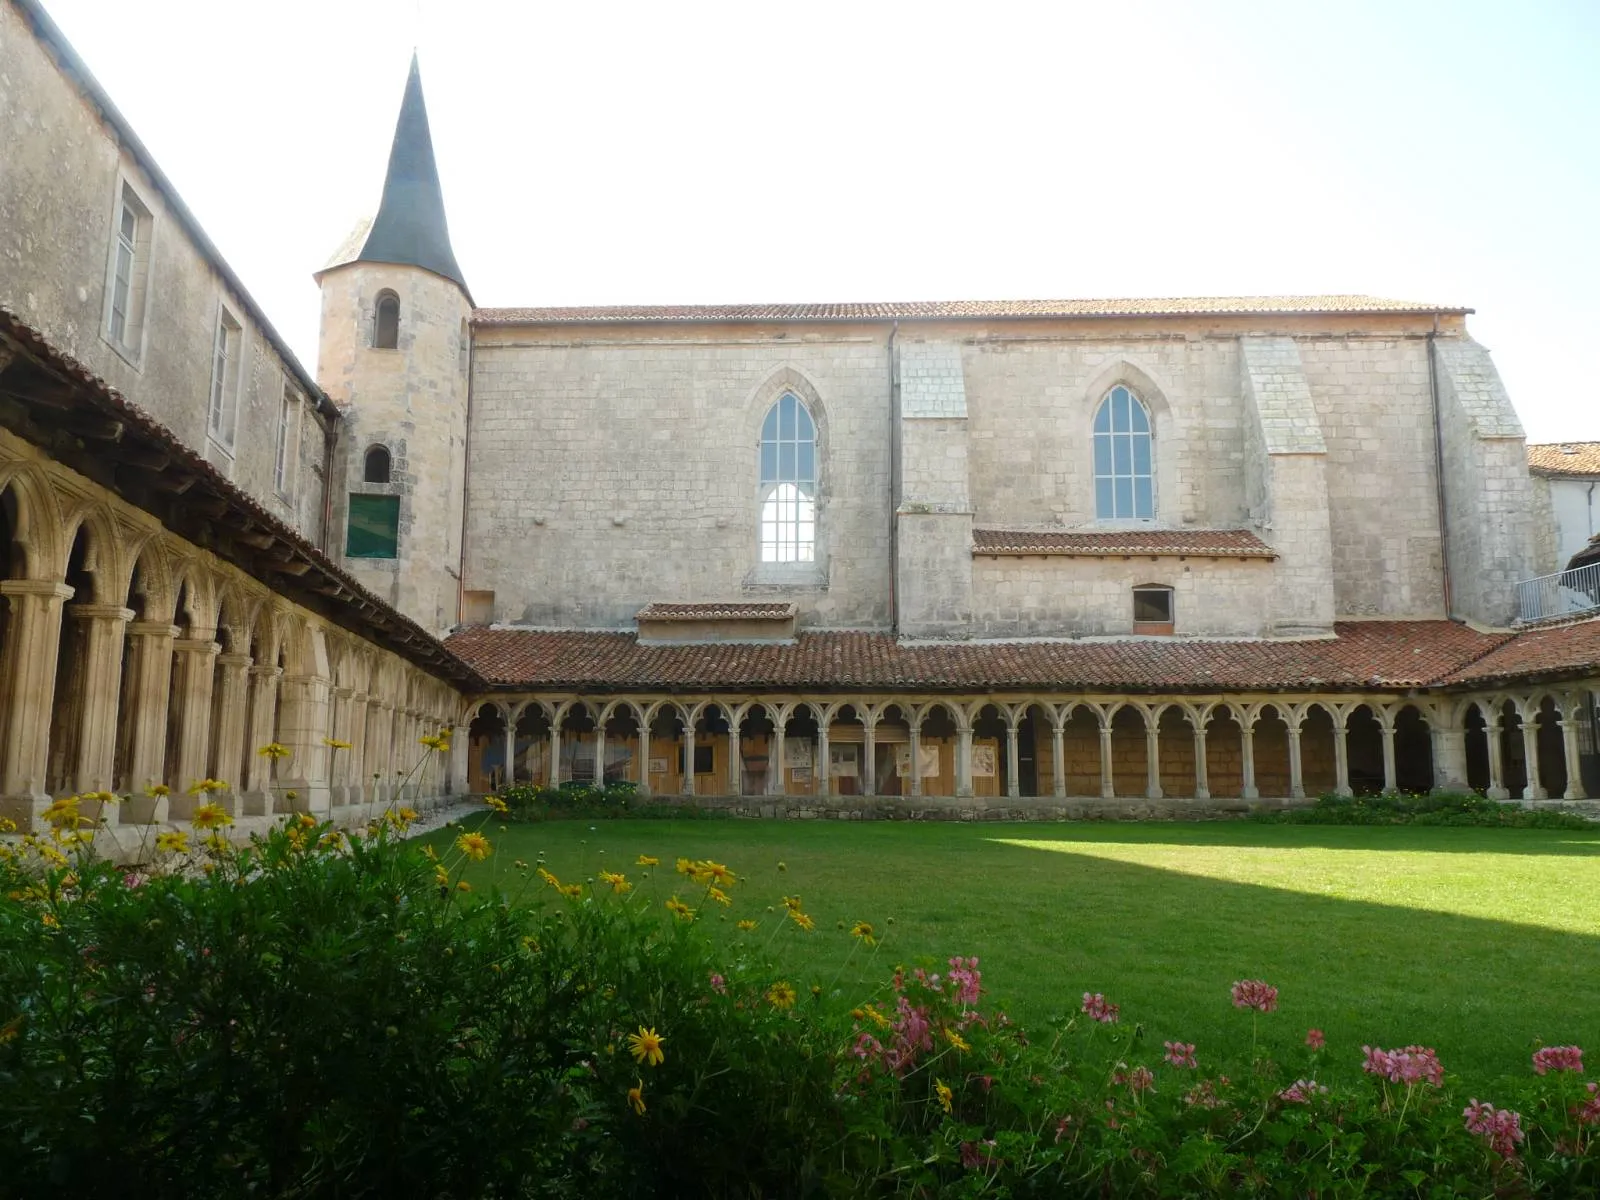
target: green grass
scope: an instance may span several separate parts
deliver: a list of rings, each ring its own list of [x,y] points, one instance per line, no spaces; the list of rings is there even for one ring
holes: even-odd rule
[[[1272,826],[1247,823],[1016,824],[768,822],[726,820],[557,822],[484,829],[496,841],[496,857],[467,874],[481,888],[492,880],[522,897],[550,896],[536,884],[524,889],[511,860],[544,861],[563,880],[586,879],[600,869],[624,870],[655,906],[674,891],[697,903],[670,866],[677,855],[723,861],[744,877],[728,910],[705,906],[716,937],[738,940],[732,921],[753,916],[763,924],[749,939],[798,983],[820,982],[855,998],[882,986],[896,963],[938,965],[953,954],[980,956],[986,986],[1017,1020],[1041,1035],[1048,1019],[1076,1011],[1083,991],[1103,992],[1145,1030],[1147,1059],[1169,1038],[1197,1043],[1203,1065],[1238,1068],[1248,1055],[1250,1018],[1228,1004],[1233,980],[1262,978],[1280,988],[1279,1011],[1259,1019],[1261,1047],[1295,1071],[1307,1028],[1321,1027],[1330,1043],[1324,1078],[1357,1075],[1363,1045],[1434,1045],[1449,1071],[1477,1084],[1526,1073],[1535,1044],[1579,1043],[1600,1058],[1600,833],[1469,828]],[[810,937],[786,927],[770,909],[785,894],[799,894],[819,927]],[[875,956],[864,955],[838,924],[868,919],[887,937]],[[647,881],[633,863],[642,852],[664,863]],[[431,835],[441,850],[454,831]]]

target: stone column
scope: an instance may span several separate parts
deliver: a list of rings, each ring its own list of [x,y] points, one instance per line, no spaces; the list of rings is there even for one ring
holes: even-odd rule
[[[696,739],[695,720],[691,717],[685,717],[682,721],[681,750],[683,758],[679,792],[684,795],[695,795],[695,782],[694,759]]]
[[[358,799],[353,795],[350,750],[328,749],[328,772],[332,803],[339,805],[349,805]],[[331,689],[331,739],[350,742],[353,746],[356,740],[352,730],[354,688],[336,686]]]
[[[922,775],[920,769],[920,720],[910,722],[908,729],[909,737],[910,771],[909,795],[922,796]],[[970,740],[970,730],[968,736]]]
[[[786,748],[786,735],[787,711],[780,713],[774,713],[772,718],[774,727],[768,773],[768,794],[777,795],[786,794],[787,773],[784,763]]]
[[[1582,784],[1578,736],[1581,723],[1580,710],[1575,699],[1565,708],[1560,710],[1563,714],[1559,720],[1559,725],[1562,732],[1567,782],[1563,797],[1567,800],[1580,800],[1586,798]]]
[[[124,736],[129,737],[128,777],[125,783],[130,795],[121,808],[119,819],[127,823],[164,823],[168,818],[168,799],[145,796],[146,788],[164,782],[167,720],[171,697],[173,644],[179,629],[170,623],[136,621],[128,625],[127,634],[132,639],[128,665],[128,678],[124,678]]]
[[[1347,727],[1349,709],[1347,707],[1331,712],[1334,722],[1334,744],[1336,777],[1335,794],[1344,797],[1350,797],[1353,793],[1349,779],[1348,736]]]
[[[644,719],[640,711],[636,709],[635,715],[638,726],[639,758],[636,770],[636,777],[640,796],[647,797],[652,795],[649,773],[649,765],[652,743],[650,723]]]
[[[170,791],[169,818],[176,821],[188,821],[200,798],[189,794],[187,788],[207,777],[215,661],[222,647],[210,638],[189,638],[174,640],[174,698],[179,706],[175,761],[168,765]]]
[[[1017,798],[1020,794],[1019,749],[1019,734],[1017,720],[1013,718],[1007,721],[1006,737],[1007,755],[1007,797]]]
[[[392,726],[392,711],[380,697],[373,697],[368,706],[368,749],[364,759],[364,784],[370,788],[369,803],[386,805],[393,792],[394,777],[390,741]]]
[[[1534,708],[1531,713],[1524,711],[1522,715],[1522,732],[1526,765],[1527,783],[1522,796],[1523,802],[1548,799],[1548,793],[1542,784],[1538,754],[1537,738],[1538,730],[1538,709]]]
[[[520,717],[509,712],[505,713],[503,786],[510,786],[516,783],[516,726]]]
[[[1161,783],[1159,732],[1159,716],[1152,717],[1148,711],[1145,716],[1147,775],[1146,796],[1150,799],[1162,799],[1164,795]]]
[[[1206,720],[1189,717],[1193,728],[1195,768],[1195,799],[1205,800],[1210,798],[1208,782],[1207,741]]]
[[[277,692],[282,669],[276,666],[258,666],[248,667],[247,676],[251,690],[251,726],[244,744],[247,785],[245,794],[241,798],[242,815],[265,815],[273,810],[271,791],[274,783],[275,763],[258,751],[275,740]]]
[[[1384,777],[1384,788],[1386,792],[1394,792],[1397,787],[1397,780],[1393,713],[1381,712],[1378,715],[1381,735]]]
[[[246,783],[243,761],[249,684],[248,673],[253,661],[248,654],[219,654],[215,660],[216,674],[216,723],[210,732],[211,750],[210,761],[215,777],[228,783],[227,801],[237,816],[238,798],[245,791]]]
[[[602,788],[605,784],[605,770],[606,740],[605,721],[597,719],[595,732],[594,769],[594,785]]]
[[[0,581],[0,590],[10,606],[10,619],[3,655],[3,693],[6,703],[0,713],[0,744],[4,751],[4,767],[0,777],[1,802],[22,828],[31,828],[36,809],[48,804],[45,788],[49,735],[64,602],[75,591],[63,583],[46,580],[21,579]]]
[[[863,727],[862,793],[866,796],[873,796],[877,795],[876,767],[876,729],[877,717],[862,711]]]
[[[368,713],[371,696],[364,692],[357,692],[351,697],[350,716],[350,733],[347,738],[351,743],[351,749],[343,752],[345,756],[345,772],[351,791],[350,803],[369,803],[372,796],[367,767],[368,755]]]
[[[1115,788],[1111,718],[1104,714],[1099,714],[1100,796],[1105,799],[1115,798]]]
[[[817,781],[815,791],[819,797],[826,798],[832,795],[831,759],[830,716],[825,714],[817,716],[818,735],[816,744],[817,766],[814,777]]]
[[[461,724],[451,727],[451,734],[448,785],[449,794],[456,797],[466,796],[470,788],[469,768],[470,724]]]
[[[71,766],[71,786],[77,793],[112,790],[121,690],[122,659],[127,627],[135,613],[121,606],[82,603],[66,607],[68,618],[81,622],[83,655],[81,723],[76,742],[76,757]]]
[[[972,774],[972,760],[973,732],[971,726],[964,720],[957,730],[956,769],[956,797],[961,798],[972,797],[974,793]]]
[[[1448,715],[1435,712],[1430,723],[1433,757],[1433,785],[1436,789],[1463,791],[1468,788],[1465,734],[1462,714],[1458,711]]]
[[[289,765],[289,778],[281,780],[285,790],[277,798],[277,811],[326,815],[331,809],[331,799],[327,774],[327,747],[329,679],[312,674],[284,675],[280,684],[279,741],[291,750],[291,756],[283,761]],[[290,789],[297,793],[292,800],[286,794]]]
[[[1290,785],[1290,798],[1303,799],[1305,795],[1301,736],[1304,717],[1303,713],[1292,713],[1285,714],[1285,722],[1287,731]]]
[[[1053,793],[1056,798],[1063,799],[1067,796],[1067,774],[1065,758],[1065,745],[1064,732],[1066,720],[1060,712],[1052,712],[1052,756]]]
[[[549,734],[549,763],[547,773],[547,784],[552,787],[559,786],[561,769],[560,763],[562,734],[561,724],[565,714],[560,712],[553,718]]]
[[[1259,790],[1256,780],[1256,767],[1254,755],[1254,731],[1255,717],[1245,720],[1240,720],[1240,729],[1242,764],[1242,781],[1241,798],[1246,800],[1259,798]]]
[[[743,795],[743,781],[741,731],[742,716],[736,718],[730,717],[727,738],[727,777],[728,795],[737,797]]]
[[[1486,711],[1485,716],[1485,732],[1490,780],[1486,795],[1488,799],[1502,802],[1509,799],[1509,791],[1504,784],[1504,751],[1502,717],[1500,711]]]

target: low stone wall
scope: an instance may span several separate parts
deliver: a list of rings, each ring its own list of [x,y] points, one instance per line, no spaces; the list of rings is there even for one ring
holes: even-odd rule
[[[1038,797],[962,798],[916,796],[888,797],[722,797],[700,796],[689,798],[659,798],[654,804],[678,807],[688,804],[700,809],[739,817],[800,820],[981,821],[1122,820],[1197,820],[1242,818],[1254,812],[1311,806],[1315,800],[1267,799],[1262,800],[1169,798],[1158,800],[1136,797],[1105,799],[1096,797],[1042,798]]]

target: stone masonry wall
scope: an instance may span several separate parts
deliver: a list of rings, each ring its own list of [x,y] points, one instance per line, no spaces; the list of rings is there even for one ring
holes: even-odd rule
[[[326,424],[309,404],[301,404],[292,485],[280,493],[275,478],[278,418],[286,381],[293,380],[287,364],[168,206],[145,172],[55,62],[13,5],[0,0],[0,141],[4,146],[0,177],[0,303],[155,417],[278,516],[315,541],[321,531]],[[146,314],[139,352],[126,356],[107,339],[107,291],[116,206],[125,179],[152,213]],[[242,328],[242,364],[232,447],[218,446],[207,438],[213,350],[220,306],[225,303]]]

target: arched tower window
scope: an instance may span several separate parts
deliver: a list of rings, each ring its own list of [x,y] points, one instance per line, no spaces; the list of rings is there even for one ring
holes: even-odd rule
[[[364,463],[364,482],[371,484],[387,484],[391,482],[391,453],[384,445],[373,445],[366,453]]]
[[[397,348],[400,305],[398,297],[394,292],[386,290],[379,293],[376,303],[372,344],[374,348],[387,349]]]
[[[468,323],[464,318],[460,324],[459,345],[459,370],[463,376],[467,375],[470,363],[470,332]]]
[[[1093,428],[1095,511],[1097,519],[1154,519],[1153,437],[1149,411],[1141,399],[1127,387],[1119,384],[1107,393],[1096,412]]]
[[[770,408],[763,423],[759,454],[760,484],[760,561],[764,563],[810,563],[816,560],[816,514],[817,480],[816,427],[810,412],[793,392],[785,392]]]

